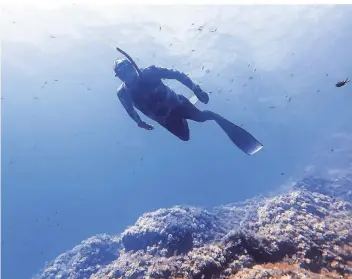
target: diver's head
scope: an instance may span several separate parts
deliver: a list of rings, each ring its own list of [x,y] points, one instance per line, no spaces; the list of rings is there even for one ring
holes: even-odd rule
[[[115,76],[117,77],[123,82],[127,84],[131,84],[134,80],[138,79],[138,74],[134,67],[130,61],[126,59],[117,59],[114,64],[114,68]]]

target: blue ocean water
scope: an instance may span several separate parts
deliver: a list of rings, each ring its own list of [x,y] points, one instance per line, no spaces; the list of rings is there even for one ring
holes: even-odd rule
[[[59,6],[44,6],[4,7],[1,62],[2,78],[2,279],[31,278],[45,263],[87,238],[98,233],[119,234],[145,212],[181,204],[208,207],[239,201],[273,191],[310,172],[326,176],[340,175],[347,171],[351,154],[350,144],[352,127],[351,85],[336,89],[335,83],[348,77],[352,71],[352,40],[348,33],[352,25],[350,6],[102,6],[64,4]],[[182,142],[156,124],[153,131],[140,130],[124,111],[116,96],[116,88],[121,84],[112,71],[113,60],[122,56],[115,50],[116,45],[126,50],[141,67],[156,65],[184,71],[207,92],[211,92],[209,105],[198,104],[199,108],[213,110],[248,130],[264,144],[264,149],[254,156],[247,156],[235,147],[214,123],[191,123],[191,141]],[[174,81],[165,81],[176,91],[190,97],[188,89]]]

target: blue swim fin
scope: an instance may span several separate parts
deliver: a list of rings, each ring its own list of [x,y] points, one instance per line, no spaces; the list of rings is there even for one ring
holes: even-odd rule
[[[248,132],[244,129],[240,127],[220,116],[218,116],[215,120],[217,123],[223,130],[228,136],[234,144],[244,152],[249,155],[253,155],[259,151],[263,148],[263,144],[261,143]]]

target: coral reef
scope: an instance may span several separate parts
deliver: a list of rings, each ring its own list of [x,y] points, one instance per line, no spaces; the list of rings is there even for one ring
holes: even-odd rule
[[[259,197],[240,203],[216,207],[211,211],[200,208],[179,206],[144,214],[137,220],[136,224],[128,228],[119,236],[100,235],[90,238],[47,265],[35,278],[40,279],[103,279],[174,278],[212,279],[217,278],[352,278],[352,225],[351,184],[345,181],[332,181],[310,177],[297,182],[291,190],[272,197]]]

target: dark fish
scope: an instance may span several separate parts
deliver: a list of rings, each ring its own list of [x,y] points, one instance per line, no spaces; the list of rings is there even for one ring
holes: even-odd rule
[[[276,107],[274,106],[269,107],[272,109]]]
[[[337,87],[341,87],[345,85],[346,83],[350,82],[347,77],[346,80],[337,82],[335,85]]]

